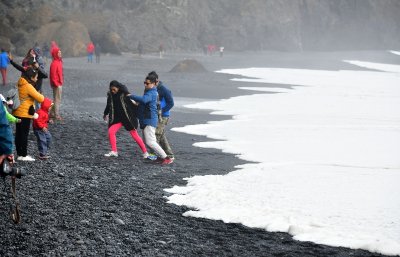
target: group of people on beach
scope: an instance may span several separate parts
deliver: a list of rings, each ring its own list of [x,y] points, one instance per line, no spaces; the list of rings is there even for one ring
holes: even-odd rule
[[[142,151],[143,158],[150,161],[158,162],[162,164],[171,164],[175,158],[165,134],[165,127],[168,123],[171,109],[174,105],[174,101],[170,90],[160,81],[156,72],[152,71],[146,77],[144,81],[145,90],[143,96],[136,95],[129,92],[126,86],[115,80],[111,81],[109,87],[109,91],[107,94],[107,104],[104,113],[104,119],[108,121],[109,126],[108,133],[111,149],[111,151],[104,156],[111,157],[117,157],[118,155],[116,140],[116,133],[122,126],[128,131],[139,146]],[[144,142],[137,132],[140,123]],[[151,149],[151,153],[148,152],[146,145]]]
[[[87,62],[89,63],[93,63],[93,57],[95,54],[96,59],[96,63],[100,63],[101,49],[101,48],[100,44],[96,43],[95,45],[92,41],[90,42],[89,42],[86,49],[87,53]]]
[[[0,136],[2,140],[0,148],[1,160],[8,156],[12,156],[12,129],[9,123],[15,123],[15,136],[14,140],[18,161],[34,161],[35,159],[27,153],[28,149],[28,140],[31,124],[38,143],[39,159],[45,160],[49,158],[48,152],[51,142],[51,135],[48,129],[48,124],[57,121],[63,121],[59,111],[60,109],[63,80],[62,53],[60,49],[55,42],[52,42],[51,52],[52,56],[52,61],[50,67],[50,76],[45,72],[45,63],[40,48],[36,46],[28,51],[21,64],[15,62],[11,53],[8,53],[8,62],[18,70],[22,72],[16,86],[11,89],[7,92],[6,97],[0,94],[2,104],[0,107],[1,111],[0,124],[1,129]],[[42,81],[50,77],[50,86],[53,88],[53,96],[54,102],[42,94]],[[11,110],[11,114],[7,111]]]
[[[45,71],[45,64],[40,48],[36,47],[30,49],[21,64],[16,63],[10,53],[7,54],[7,61],[22,73],[15,88],[6,93],[6,97],[0,94],[2,104],[0,108],[0,164],[5,157],[13,158],[13,132],[10,124],[15,122],[15,147],[17,155],[16,161],[36,161],[33,157],[28,154],[28,138],[32,120],[33,131],[37,139],[40,160],[45,160],[49,158],[48,152],[51,144],[51,135],[49,131],[49,123],[63,122],[60,112],[62,89],[64,83],[62,53],[57,44],[53,40],[50,51],[52,56],[49,74]],[[121,127],[126,128],[139,146],[145,160],[165,165],[170,164],[174,161],[175,157],[165,135],[165,127],[168,123],[171,108],[175,105],[171,91],[160,81],[156,72],[152,71],[146,77],[144,83],[144,94],[141,96],[130,93],[125,85],[115,80],[110,82],[107,94],[107,103],[104,112],[104,120],[108,121],[108,136],[111,147],[111,151],[105,154],[105,157],[118,157],[116,134]],[[53,91],[53,101],[42,94],[42,80],[50,77],[50,85]],[[17,92],[13,97],[9,92],[13,90]],[[138,126],[142,131],[142,138],[138,133]]]

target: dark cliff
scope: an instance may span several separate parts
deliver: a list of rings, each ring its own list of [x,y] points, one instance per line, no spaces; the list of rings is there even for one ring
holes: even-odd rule
[[[156,51],[161,42],[166,50],[199,50],[206,44],[224,45],[226,50],[281,50],[292,51],[315,50],[393,49],[400,48],[400,1],[396,0],[225,0],[120,0],[116,1],[106,0],[0,0],[0,45],[23,54],[36,42],[41,43],[56,40],[63,49],[65,55],[74,56],[85,54],[85,46],[89,40],[100,43],[104,51],[114,53],[125,51],[135,51],[140,40],[146,51]]]

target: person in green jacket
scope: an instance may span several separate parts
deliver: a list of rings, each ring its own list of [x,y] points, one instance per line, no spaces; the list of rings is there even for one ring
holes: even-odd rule
[[[9,113],[6,106],[8,105],[8,103],[5,98],[1,93],[0,96],[0,100],[2,103],[2,108],[4,109],[6,116],[7,119],[9,123],[20,123],[21,121],[21,119],[16,118],[16,117]]]

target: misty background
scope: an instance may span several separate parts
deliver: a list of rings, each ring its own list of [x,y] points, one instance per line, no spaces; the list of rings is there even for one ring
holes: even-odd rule
[[[0,46],[20,55],[25,55],[28,49],[36,42],[41,46],[45,42],[56,41],[63,51],[64,56],[83,56],[86,52],[86,45],[90,41],[100,44],[103,52],[118,54],[122,52],[135,52],[140,41],[146,52],[157,52],[160,44],[168,51],[202,51],[203,45],[212,44],[219,46],[224,46],[226,51],[265,50],[292,51],[312,51],[400,49],[400,1],[396,0],[220,0],[120,0],[116,1],[108,0],[0,0]]]

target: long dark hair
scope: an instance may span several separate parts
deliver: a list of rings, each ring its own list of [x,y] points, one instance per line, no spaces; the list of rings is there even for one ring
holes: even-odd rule
[[[24,77],[27,81],[28,79],[28,82],[34,85],[35,84],[37,83],[33,81],[32,78],[38,74],[38,70],[37,72],[34,68],[30,67],[24,72],[23,71],[22,77]]]
[[[130,94],[130,93],[127,87],[119,82],[115,80],[111,81],[109,86],[111,90],[111,87],[115,87],[119,89],[118,92],[119,93],[123,94],[125,95]]]

